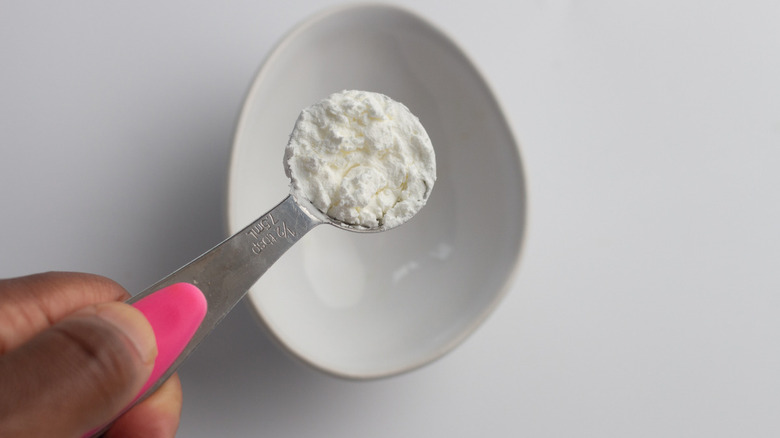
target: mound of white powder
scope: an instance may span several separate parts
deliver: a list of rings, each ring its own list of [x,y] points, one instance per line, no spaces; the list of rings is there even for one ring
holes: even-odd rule
[[[292,192],[308,200],[323,213],[347,224],[386,229],[402,224],[413,216],[425,205],[436,178],[435,154],[429,137],[418,119],[404,105],[378,93],[350,90],[337,93],[302,111],[296,123],[285,151],[285,169],[292,182]]]

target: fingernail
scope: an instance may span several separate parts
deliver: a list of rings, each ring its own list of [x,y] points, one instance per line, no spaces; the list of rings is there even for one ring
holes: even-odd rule
[[[127,304],[117,302],[115,303],[106,303],[98,305],[96,311],[97,316],[110,323],[122,332],[136,349],[142,361],[147,364],[153,363],[157,355],[157,345],[154,332],[151,326],[142,313],[138,310]]]

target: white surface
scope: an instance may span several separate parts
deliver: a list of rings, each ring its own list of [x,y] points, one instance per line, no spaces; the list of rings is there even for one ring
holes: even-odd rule
[[[231,232],[238,232],[263,214],[290,191],[279,144],[284,144],[301,109],[336,91],[351,87],[384,93],[403,102],[422,121],[435,146],[439,177],[427,205],[403,228],[380,233],[351,233],[328,226],[318,227],[298,243],[254,285],[248,299],[280,342],[307,362],[338,375],[360,378],[386,376],[423,365],[451,350],[480,324],[508,290],[509,277],[517,263],[525,217],[525,189],[516,145],[498,105],[482,79],[460,50],[422,19],[398,8],[361,6],[336,9],[308,20],[289,35],[263,66],[249,94],[238,125],[229,181],[228,225]]]
[[[520,274],[509,295],[487,322],[457,350],[428,367],[400,377],[369,383],[344,382],[299,365],[260,337],[245,307],[232,314],[182,370],[186,397],[180,436],[369,437],[576,436],[777,436],[780,432],[780,349],[780,281],[777,270],[780,259],[780,39],[778,2],[655,1],[639,6],[617,1],[442,2],[420,0],[403,2],[450,33],[477,62],[499,96],[521,144],[530,185],[530,226]],[[5,2],[0,9],[0,186],[2,237],[0,275],[9,276],[51,269],[75,269],[108,275],[136,292],[221,239],[226,172],[233,129],[244,94],[262,58],[287,29],[326,3],[300,0],[288,2],[137,2],[119,5],[102,2]]]

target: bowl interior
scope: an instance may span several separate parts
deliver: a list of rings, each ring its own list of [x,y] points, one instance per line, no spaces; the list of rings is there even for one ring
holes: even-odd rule
[[[266,60],[247,98],[236,133],[229,183],[228,224],[231,233],[239,230],[283,199],[289,190],[282,163],[285,144],[301,109],[338,90],[359,89],[381,92],[407,105],[428,130],[437,155],[438,179],[427,205],[406,225],[378,234],[355,234],[327,226],[317,227],[262,277],[249,293],[249,302],[278,341],[298,357],[323,370],[346,377],[363,378],[386,376],[414,368],[437,358],[458,344],[485,318],[500,299],[518,259],[525,222],[525,190],[518,150],[504,117],[485,82],[462,52],[437,30],[413,14],[392,7],[364,6],[338,9],[312,18],[291,32]]]

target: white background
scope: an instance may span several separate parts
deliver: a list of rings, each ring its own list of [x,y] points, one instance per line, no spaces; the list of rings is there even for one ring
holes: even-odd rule
[[[248,309],[240,305],[181,369],[185,393],[181,437],[567,437],[767,437],[780,435],[780,5],[774,1],[557,1],[543,0],[454,2],[417,0],[401,2],[450,34],[475,61],[493,87],[518,138],[528,176],[530,225],[520,271],[507,297],[487,322],[458,349],[431,365],[406,375],[373,382],[350,382],[323,375],[287,357],[259,332]],[[10,0],[0,3],[0,277],[50,270],[79,270],[110,276],[135,293],[221,240],[229,153],[235,124],[246,91],[265,55],[290,27],[332,1],[224,1],[46,2]]]

